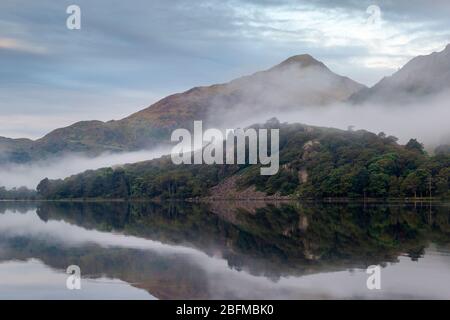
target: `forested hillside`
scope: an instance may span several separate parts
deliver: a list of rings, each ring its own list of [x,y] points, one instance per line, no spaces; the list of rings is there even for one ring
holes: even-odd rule
[[[375,134],[363,130],[355,131],[346,131],[328,128],[314,127],[301,124],[280,124],[275,120],[260,126],[266,128],[280,128],[280,170],[275,176],[260,176],[260,165],[174,165],[169,156],[154,160],[112,168],[89,171],[60,180],[51,180],[45,179],[38,185],[38,192],[44,198],[53,199],[76,198],[172,198],[181,199],[202,197],[223,198],[230,198],[229,194],[240,194],[250,198],[279,197],[300,198],[346,197],[372,197],[376,198],[399,197],[430,197],[449,197],[450,155],[446,153],[430,156],[424,152],[423,146],[413,138],[405,145],[399,145],[396,138],[383,133]],[[238,192],[229,193],[230,188]]]

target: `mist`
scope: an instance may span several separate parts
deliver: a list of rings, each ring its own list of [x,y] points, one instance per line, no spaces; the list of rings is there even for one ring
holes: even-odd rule
[[[81,155],[71,154],[64,156],[26,164],[5,164],[0,167],[0,186],[4,186],[8,189],[15,187],[25,186],[31,189],[35,188],[43,178],[55,179],[59,179],[88,170],[121,165],[154,159],[171,152],[169,147],[159,147],[154,149],[141,151],[117,154],[106,153],[94,158]]]
[[[238,104],[230,104],[224,99],[216,99],[209,113],[208,118],[210,125],[220,128],[229,128],[244,127],[257,123],[263,123],[274,116],[282,122],[293,123],[336,128],[346,130],[350,127],[354,130],[362,129],[375,133],[383,132],[387,135],[392,135],[399,138],[399,143],[404,144],[414,137],[422,143],[429,152],[433,151],[436,146],[450,143],[450,128],[448,119],[450,119],[450,90],[428,95],[398,92],[399,98],[404,95],[409,98],[394,100],[387,97],[378,97],[377,102],[369,102],[358,104],[347,102],[349,96],[339,102],[315,103],[311,96],[317,98],[318,93],[308,89],[297,91],[295,97],[284,93],[280,87],[272,87],[262,84],[258,85],[259,79],[247,87],[243,81],[240,91],[245,92],[244,97]],[[322,72],[308,72],[308,78],[315,84],[323,82],[325,91],[330,89],[329,81],[325,81]],[[289,94],[294,91],[293,86],[299,85],[295,76],[289,79],[284,78],[285,83],[290,83],[287,89]],[[330,87],[336,90],[343,89],[335,83]],[[246,94],[257,97],[252,101]],[[282,77],[286,77],[289,73],[284,72]],[[256,86],[261,90],[255,93]],[[342,98],[342,92],[338,97]]]
[[[449,143],[450,139],[450,128],[449,124],[450,114],[450,108],[445,104],[450,97],[438,100],[424,104],[417,104],[405,106],[393,106],[373,105],[357,106],[345,104],[338,104],[325,108],[321,107],[304,109],[298,111],[278,112],[270,112],[259,114],[257,118],[242,120],[242,116],[234,118],[232,114],[227,115],[227,125],[233,123],[239,127],[247,126],[257,122],[263,122],[272,117],[276,117],[282,122],[292,123],[297,122],[310,125],[338,128],[346,131],[351,125],[355,131],[361,129],[376,133],[382,132],[399,138],[399,143],[404,144],[411,138],[415,138],[425,145],[426,149],[430,151],[439,145]]]

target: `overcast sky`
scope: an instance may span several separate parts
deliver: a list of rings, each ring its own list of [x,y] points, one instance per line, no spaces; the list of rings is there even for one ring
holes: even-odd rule
[[[168,94],[189,89],[194,86],[225,82],[237,77],[270,67],[295,54],[309,53],[336,72],[368,85],[372,85],[386,75],[390,75],[414,56],[442,50],[450,41],[450,0],[427,0],[366,1],[362,0],[332,1],[219,0],[215,1],[183,0],[0,0],[0,136],[37,138],[55,128],[80,120],[96,119],[103,120],[118,119],[143,108]],[[81,30],[68,30],[66,26],[66,9],[71,3],[81,7]],[[378,5],[382,11],[380,17],[366,12],[369,5]]]

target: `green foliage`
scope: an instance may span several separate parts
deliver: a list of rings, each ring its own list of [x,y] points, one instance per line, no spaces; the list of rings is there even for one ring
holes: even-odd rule
[[[432,196],[449,197],[450,154],[430,156],[425,153],[421,144],[412,138],[405,146],[399,145],[396,138],[381,133],[377,135],[363,130],[355,131],[344,131],[336,129],[312,127],[299,124],[276,124],[271,122],[264,127],[278,126],[280,130],[280,171],[272,176],[260,176],[260,165],[174,165],[169,157],[162,158],[118,168],[106,168],[94,171],[89,171],[61,180],[43,180],[38,187],[39,194],[46,198],[58,199],[65,198],[173,198],[181,199],[207,196],[210,188],[234,175],[238,175],[238,187],[243,189],[252,186],[269,195],[275,194],[284,196],[320,198],[325,197],[375,197],[379,198],[396,197],[430,196],[430,188]]]
[[[422,144],[420,143],[415,139],[410,139],[406,145],[404,146],[408,149],[412,150],[416,150],[422,153],[424,152],[424,148]]]

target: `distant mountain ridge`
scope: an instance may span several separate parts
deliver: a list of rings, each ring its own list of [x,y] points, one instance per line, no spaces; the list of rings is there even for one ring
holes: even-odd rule
[[[67,127],[56,129],[38,140],[0,138],[0,163],[10,162],[23,163],[75,152],[94,156],[106,152],[124,152],[154,147],[160,143],[168,142],[173,129],[181,127],[191,127],[193,120],[202,120],[214,125],[214,115],[234,112],[242,117],[278,108],[283,110],[325,105],[342,101],[366,87],[348,78],[335,74],[321,62],[306,54],[294,56],[269,69],[222,84],[193,88],[185,92],[174,94],[164,98],[147,108],[118,121],[82,121]]]
[[[371,88],[365,88],[355,93],[350,97],[350,101],[357,104],[370,102],[383,103],[390,103],[409,102],[435,94],[450,90],[450,44],[442,51],[416,57],[411,60],[398,71],[391,76],[384,78]]]

